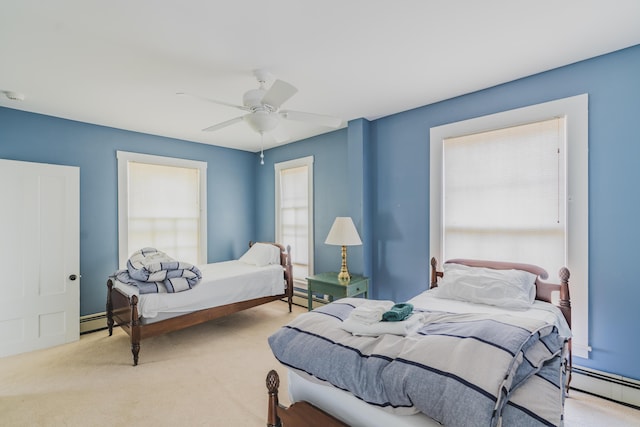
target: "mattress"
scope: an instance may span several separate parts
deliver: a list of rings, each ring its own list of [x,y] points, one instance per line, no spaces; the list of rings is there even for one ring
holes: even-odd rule
[[[335,387],[308,374],[288,367],[288,391],[291,402],[307,401],[332,415],[351,426],[382,427],[392,426],[397,427],[425,427],[440,426],[439,423],[424,414],[404,415],[393,414],[377,407],[366,403],[350,393]],[[564,317],[558,308],[551,304],[536,300],[530,309],[521,311],[510,310],[492,306],[447,299],[437,297],[437,288],[422,293],[408,301],[417,308],[454,313],[474,313],[507,314],[542,320],[556,325],[561,336],[570,337],[571,331]]]
[[[202,279],[193,289],[176,293],[162,293],[140,294],[135,286],[130,285],[114,280],[114,286],[130,297],[134,295],[139,297],[138,310],[139,314],[144,323],[149,323],[199,310],[267,296],[283,294],[286,288],[283,273],[283,269],[281,265],[258,266],[247,264],[237,260],[198,265],[202,273]]]

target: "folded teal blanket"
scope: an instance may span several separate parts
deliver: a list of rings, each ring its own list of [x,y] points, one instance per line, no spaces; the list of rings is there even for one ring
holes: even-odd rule
[[[409,303],[400,303],[396,304],[382,315],[382,321],[388,321],[393,322],[398,321],[402,321],[408,318],[412,314],[413,310],[413,305]]]

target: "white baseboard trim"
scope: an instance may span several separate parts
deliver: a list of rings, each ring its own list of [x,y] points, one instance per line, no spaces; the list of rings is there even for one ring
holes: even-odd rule
[[[80,334],[92,332],[108,328],[107,327],[106,312],[105,312],[82,316],[80,318]]]
[[[607,399],[628,405],[640,408],[640,381],[625,377],[574,365],[572,372],[571,388],[589,393]]]

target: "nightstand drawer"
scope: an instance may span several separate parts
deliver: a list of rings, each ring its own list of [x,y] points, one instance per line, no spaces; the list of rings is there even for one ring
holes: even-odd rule
[[[368,291],[368,283],[369,282],[365,281],[364,282],[346,287],[346,296],[348,297],[355,296]]]
[[[330,301],[341,298],[362,295],[366,298],[368,297],[369,278],[358,275],[353,275],[348,283],[337,280],[338,273],[334,272],[318,274],[307,278],[308,284],[308,309],[312,310],[312,296],[314,293],[328,295]]]

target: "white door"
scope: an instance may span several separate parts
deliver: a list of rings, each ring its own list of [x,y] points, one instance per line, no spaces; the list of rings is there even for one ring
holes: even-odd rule
[[[78,340],[79,333],[79,168],[75,167],[13,161],[0,159],[0,357],[31,351]]]

